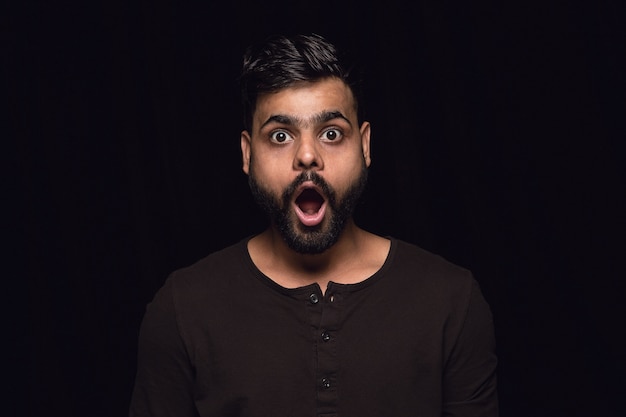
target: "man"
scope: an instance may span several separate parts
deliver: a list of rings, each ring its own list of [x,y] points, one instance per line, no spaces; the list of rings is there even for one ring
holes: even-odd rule
[[[358,227],[351,215],[365,184],[370,160],[370,123],[359,120],[358,91],[333,45],[317,35],[272,38],[246,52],[241,79],[246,127],[241,136],[243,167],[255,198],[269,216],[269,227],[262,233],[213,254],[191,266],[173,273],[148,306],[140,333],[137,377],[130,410],[130,416],[215,416],[296,417],[319,416],[375,417],[430,416],[497,416],[496,361],[491,313],[471,273],[419,248],[396,239],[377,236]]]

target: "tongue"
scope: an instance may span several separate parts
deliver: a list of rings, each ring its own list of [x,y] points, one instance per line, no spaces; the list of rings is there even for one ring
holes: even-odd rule
[[[318,212],[321,206],[320,202],[314,201],[306,201],[302,202],[299,202],[298,205],[300,209],[303,212],[308,215],[310,215],[314,214]]]
[[[297,216],[301,223],[307,226],[317,226],[323,221],[325,212],[325,205],[323,205],[317,210],[315,210],[309,213],[304,211],[298,206],[296,204],[296,209],[295,211]]]
[[[323,219],[325,211],[325,207],[323,199],[318,193],[313,190],[305,190],[298,198],[296,201],[296,214],[302,223],[307,226],[314,226],[320,223]]]

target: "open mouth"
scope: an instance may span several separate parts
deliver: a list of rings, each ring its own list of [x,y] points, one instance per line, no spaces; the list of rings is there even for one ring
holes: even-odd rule
[[[298,196],[295,202],[302,212],[309,215],[317,213],[320,209],[324,202],[323,198],[316,190],[311,188],[307,188]]]
[[[304,188],[295,201],[296,213],[300,221],[307,226],[316,226],[323,220],[326,206],[326,202],[322,195],[314,188]]]

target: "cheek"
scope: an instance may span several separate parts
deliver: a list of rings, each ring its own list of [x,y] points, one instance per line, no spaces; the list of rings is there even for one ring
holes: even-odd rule
[[[285,173],[285,170],[280,169],[277,165],[269,161],[261,163],[253,158],[250,161],[250,168],[249,175],[255,179],[255,180],[266,189],[278,194],[280,194],[289,183],[289,179]]]
[[[359,154],[348,157],[346,156],[339,158],[335,161],[333,161],[333,171],[337,173],[338,176],[344,178],[348,181],[353,177],[359,174],[365,166],[366,162],[362,154]]]
[[[324,177],[339,196],[343,197],[348,190],[351,189],[361,176],[366,167],[363,158],[350,164],[344,162],[343,166],[339,169],[333,170],[332,175],[329,171]]]

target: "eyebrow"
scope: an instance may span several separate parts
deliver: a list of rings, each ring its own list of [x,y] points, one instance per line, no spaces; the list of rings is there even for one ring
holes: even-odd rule
[[[299,126],[324,123],[338,118],[346,121],[351,126],[353,125],[348,118],[339,111],[323,111],[307,119],[303,119],[286,115],[278,114],[270,116],[261,126],[261,128],[273,122],[286,125],[294,126],[298,125]]]

